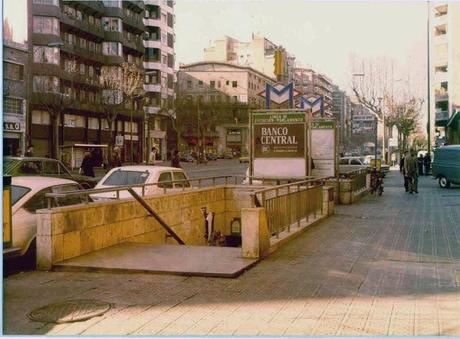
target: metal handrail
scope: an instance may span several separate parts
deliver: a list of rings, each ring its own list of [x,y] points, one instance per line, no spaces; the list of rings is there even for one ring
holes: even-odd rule
[[[89,202],[89,196],[93,194],[105,193],[112,192],[116,192],[117,196],[117,200],[119,197],[119,192],[134,188],[142,188],[142,196],[145,196],[145,187],[172,184],[186,182],[188,183],[193,182],[198,182],[198,187],[196,188],[201,188],[202,182],[208,180],[212,180],[215,185],[216,179],[225,179],[224,185],[228,185],[229,178],[235,178],[235,185],[239,176],[225,175],[223,176],[215,176],[199,178],[189,179],[184,179],[142,184],[125,185],[102,188],[82,190],[78,190],[59,193],[46,193],[45,196],[48,200],[48,208],[51,208],[51,198],[61,198],[73,196],[83,196],[85,200],[85,204]],[[193,188],[190,186],[183,185],[175,188],[182,188],[182,192],[187,188]],[[159,187],[164,189],[162,191],[166,194],[168,189],[172,189],[176,187]]]
[[[323,182],[330,179],[332,177],[318,177],[320,178],[315,178],[304,180],[295,181],[291,183],[279,185],[268,188],[261,189],[253,192],[251,192],[251,195],[261,194],[272,190],[278,190],[284,188],[295,186],[299,186],[304,185],[308,183],[316,182],[320,181]]]

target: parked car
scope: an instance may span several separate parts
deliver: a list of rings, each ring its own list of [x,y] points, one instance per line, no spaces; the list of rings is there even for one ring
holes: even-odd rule
[[[29,256],[35,255],[35,241],[37,229],[36,215],[35,214],[37,210],[47,208],[48,201],[45,196],[46,193],[58,193],[79,190],[80,186],[77,182],[66,179],[37,176],[20,176],[12,178],[11,189],[12,219],[12,247],[3,250],[4,258],[16,257],[25,255]],[[52,207],[78,204],[83,202],[82,198],[76,196],[64,198],[56,198],[51,201]]]
[[[216,161],[218,158],[216,154],[212,153],[208,153],[206,156],[208,160],[212,161]]]
[[[3,162],[3,169],[4,175],[17,176],[42,176],[60,178],[73,180],[79,183],[81,187],[86,189],[94,187],[98,181],[96,178],[71,173],[59,160],[49,158],[33,157],[4,157]]]
[[[440,187],[445,188],[449,188],[451,184],[455,184],[460,185],[460,145],[450,145],[446,146],[443,146],[435,149],[434,155],[434,159],[432,165],[432,171],[433,175],[438,181]]]
[[[243,155],[245,156],[240,156],[239,159],[239,163],[249,163],[249,159],[250,160],[248,155]]]
[[[370,160],[374,158],[375,157],[369,156],[357,157],[351,156],[353,157],[343,157],[339,159],[339,165],[342,166],[347,165],[364,166],[368,167],[369,170],[370,168]],[[390,166],[382,163],[381,168],[381,172],[384,176],[389,172],[390,168]]]
[[[99,182],[94,188],[108,188],[118,186],[134,185],[153,184],[158,184],[156,185],[145,186],[144,195],[155,195],[164,193],[164,188],[168,188],[167,192],[176,191],[191,187],[186,174],[183,169],[179,168],[160,166],[149,166],[145,165],[141,166],[124,166],[115,168],[109,171]],[[91,198],[95,201],[99,200],[116,199],[117,197],[116,192],[107,192],[105,193],[99,193],[91,194]],[[132,197],[128,191],[120,191],[119,198],[128,198]],[[142,195],[142,187],[137,187],[133,190],[140,195]],[[183,180],[185,181],[172,183],[172,182],[177,180]]]
[[[223,155],[223,159],[233,159],[233,153],[231,152],[224,152]]]
[[[180,157],[180,161],[185,162],[193,162],[195,160],[193,156],[187,153],[188,154],[185,154],[181,156]]]

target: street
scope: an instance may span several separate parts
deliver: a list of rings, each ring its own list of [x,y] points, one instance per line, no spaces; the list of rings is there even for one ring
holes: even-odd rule
[[[433,178],[421,177],[418,196],[404,193],[400,173],[393,171],[387,176],[383,196],[368,196],[353,205],[336,207],[336,214],[309,230],[236,279],[229,279],[171,276],[167,275],[52,272],[34,271],[12,275],[4,279],[4,334],[93,335],[385,335],[460,335],[460,279],[460,233],[458,221],[460,217],[460,187],[441,189]],[[63,324],[41,323],[28,320],[27,314],[38,307],[72,299],[94,299],[111,303],[113,307],[103,315],[85,321]]]

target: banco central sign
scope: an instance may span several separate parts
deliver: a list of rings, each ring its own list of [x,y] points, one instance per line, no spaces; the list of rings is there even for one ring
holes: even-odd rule
[[[304,124],[289,124],[282,126],[276,126],[269,124],[258,124],[254,126],[255,147],[254,154],[256,158],[281,158],[304,157],[304,141],[305,131]]]

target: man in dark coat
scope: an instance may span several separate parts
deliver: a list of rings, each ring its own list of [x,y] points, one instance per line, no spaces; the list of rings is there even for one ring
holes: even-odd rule
[[[403,175],[404,180],[404,184],[405,192],[409,192],[409,177],[406,172],[406,164],[405,164],[407,157],[408,152],[406,152],[401,156],[400,165],[400,171]]]
[[[180,163],[179,151],[178,153],[177,149],[174,153],[173,157],[171,159],[171,167],[181,168]]]
[[[431,158],[429,153],[426,153],[426,154],[423,160],[424,164],[425,171],[424,172],[425,175],[429,175],[431,167]]]
[[[95,177],[94,170],[94,162],[90,152],[85,152],[85,155],[81,165],[81,170],[82,174],[86,176]]]

